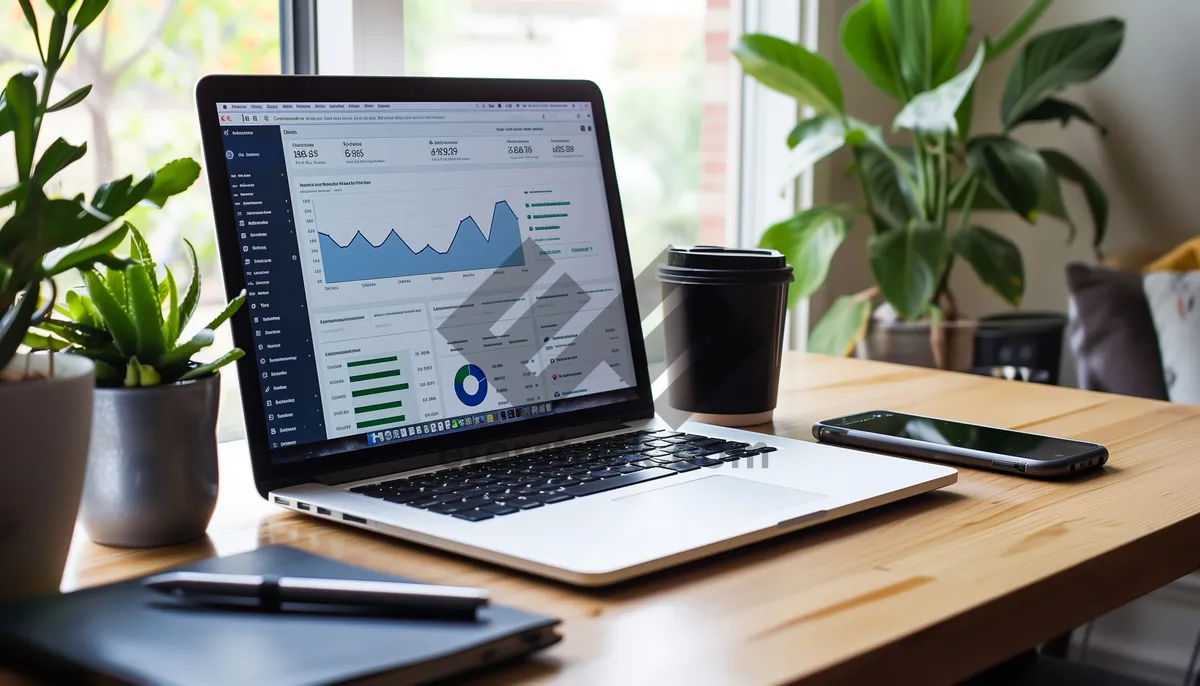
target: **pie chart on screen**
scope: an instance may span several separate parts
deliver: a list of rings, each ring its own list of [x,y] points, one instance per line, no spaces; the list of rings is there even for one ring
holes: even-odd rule
[[[459,401],[470,408],[480,405],[486,399],[488,387],[485,373],[475,364],[463,364],[456,373],[454,381],[454,390]]]

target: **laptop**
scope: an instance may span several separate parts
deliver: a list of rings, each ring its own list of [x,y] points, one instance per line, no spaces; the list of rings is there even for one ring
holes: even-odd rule
[[[957,472],[947,467],[657,416],[603,101],[598,87],[587,81],[502,80],[284,76],[209,76],[198,83],[196,96],[226,291],[232,296],[245,290],[249,301],[231,320],[235,344],[247,351],[237,370],[255,482],[261,495],[283,508],[578,585],[609,584],[954,484]]]

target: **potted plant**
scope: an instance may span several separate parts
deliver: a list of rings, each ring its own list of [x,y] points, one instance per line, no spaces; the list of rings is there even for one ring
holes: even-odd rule
[[[1115,18],[1058,28],[1030,39],[1017,57],[1000,104],[1002,132],[971,135],[975,82],[982,67],[1018,43],[1050,5],[1050,0],[1034,0],[998,37],[985,37],[970,51],[970,0],[861,0],[846,13],[841,26],[841,45],[851,62],[874,85],[902,104],[892,129],[907,132],[907,145],[897,146],[885,141],[880,129],[850,116],[845,110],[841,84],[830,63],[801,46],[760,33],[741,37],[733,51],[746,73],[768,87],[795,98],[812,115],[796,126],[786,141],[792,150],[791,169],[798,174],[844,146],[854,154],[851,172],[861,184],[862,204],[813,207],[767,229],[760,245],[782,251],[797,270],[790,296],[792,303],[813,293],[824,281],[835,253],[848,235],[853,218],[866,218],[869,262],[876,286],[859,294],[840,296],[810,334],[809,351],[847,355],[870,330],[870,355],[899,350],[917,333],[919,362],[960,369],[970,365],[973,328],[963,317],[949,288],[949,276],[959,258],[971,267],[984,284],[1016,308],[1026,288],[1021,251],[1008,239],[972,220],[981,211],[1009,211],[1032,224],[1040,212],[1066,222],[1074,236],[1074,226],[1063,205],[1060,185],[1063,180],[1082,186],[1094,221],[1093,244],[1098,252],[1106,230],[1108,203],[1103,189],[1081,165],[1060,150],[1030,148],[1011,135],[1020,126],[1043,121],[1096,123],[1081,106],[1055,96],[1066,87],[1091,80],[1110,66],[1123,42],[1124,24]],[[875,301],[884,302],[871,318]]]
[[[86,154],[86,144],[73,145],[60,137],[43,147],[39,140],[45,115],[75,106],[86,98],[92,86],[84,86],[52,102],[52,89],[58,72],[80,36],[104,10],[108,0],[84,0],[73,13],[74,2],[49,2],[49,27],[42,32],[30,0],[18,1],[35,38],[41,63],[9,78],[0,95],[0,137],[11,139],[15,153],[16,178],[0,181],[0,207],[9,215],[0,225],[0,561],[0,600],[57,591],[75,523],[84,476],[92,418],[93,364],[84,357],[18,352],[24,342],[44,349],[47,339],[28,330],[48,314],[57,296],[53,278],[64,272],[101,263],[119,269],[125,263],[110,254],[123,238],[120,229],[90,243],[89,239],[141,202],[160,206],[179,189],[175,170],[169,167],[136,181],[132,176],[101,185],[89,198],[83,194],[65,198],[48,198],[45,188],[57,174]]]
[[[180,543],[203,536],[215,506],[218,485],[216,427],[220,393],[219,369],[245,355],[237,347],[206,364],[192,362],[193,356],[214,342],[214,331],[246,301],[244,292],[195,333],[185,333],[196,311],[200,294],[200,273],[194,248],[185,240],[191,260],[191,280],[183,294],[169,267],[163,266],[161,278],[146,241],[134,226],[126,222],[117,235],[130,234],[132,254],[123,268],[81,269],[85,287],[65,293],[65,305],[55,309],[66,319],[47,318],[36,326],[45,333],[44,344],[94,361],[96,386],[90,454],[79,518],[93,542],[124,547],[147,547]]]

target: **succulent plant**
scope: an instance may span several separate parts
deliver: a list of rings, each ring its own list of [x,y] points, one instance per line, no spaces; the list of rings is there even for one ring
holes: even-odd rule
[[[245,291],[233,300],[211,321],[190,336],[184,333],[197,309],[201,282],[194,246],[185,240],[191,260],[192,276],[181,300],[179,287],[170,268],[163,265],[161,278],[146,241],[135,227],[126,221],[116,234],[123,240],[127,234],[131,239],[131,253],[127,265],[122,268],[106,267],[104,274],[94,268],[81,269],[85,287],[65,293],[65,305],[56,306],[55,311],[67,319],[47,318],[24,340],[31,348],[58,350],[88,357],[95,362],[97,383],[102,386],[143,387],[201,378],[242,357],[245,351],[235,348],[206,364],[193,363],[191,357],[214,342],[214,331],[245,303]]]
[[[48,30],[39,32],[38,21],[30,0],[17,0],[34,37],[42,63],[12,76],[0,89],[0,139],[12,134],[17,181],[0,183],[0,209],[11,208],[11,214],[0,226],[0,370],[4,369],[16,353],[32,325],[44,319],[55,299],[52,277],[73,269],[91,270],[98,263],[120,271],[126,263],[110,254],[125,238],[122,228],[88,244],[89,240],[140,203],[161,207],[169,197],[187,189],[199,175],[199,166],[190,159],[176,160],[136,181],[133,176],[100,185],[89,200],[83,192],[70,198],[48,198],[45,188],[57,174],[86,155],[86,143],[76,145],[59,138],[45,146],[38,146],[45,115],[76,106],[87,98],[92,85],[84,85],[52,103],[50,99],[54,79],[79,37],[104,12],[109,0],[47,1],[52,12]],[[49,298],[43,296],[43,286],[49,283]],[[35,153],[44,147],[39,158]]]

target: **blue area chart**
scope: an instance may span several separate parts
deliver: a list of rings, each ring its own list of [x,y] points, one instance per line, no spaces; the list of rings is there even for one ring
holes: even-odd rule
[[[345,247],[324,233],[318,234],[326,284],[364,280],[520,266],[525,264],[521,248],[521,236],[518,218],[506,200],[494,204],[489,233],[487,238],[471,215],[460,221],[449,248],[443,253],[428,245],[416,253],[393,229],[379,246],[374,245],[358,231]]]

